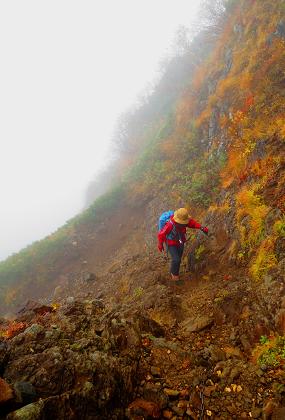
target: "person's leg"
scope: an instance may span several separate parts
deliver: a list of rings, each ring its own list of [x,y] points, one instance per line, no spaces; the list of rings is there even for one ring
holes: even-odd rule
[[[183,244],[179,246],[178,249],[179,254],[180,258],[180,262],[182,259],[182,258],[184,250],[184,244]]]
[[[179,276],[179,272],[181,260],[183,252],[183,246],[181,247],[173,246],[169,246],[169,252],[171,257],[171,261],[170,272],[173,276]]]

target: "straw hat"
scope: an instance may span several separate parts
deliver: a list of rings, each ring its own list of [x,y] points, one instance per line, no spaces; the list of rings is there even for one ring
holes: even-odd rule
[[[176,223],[181,224],[188,224],[191,217],[190,216],[188,213],[188,210],[185,208],[181,208],[177,210],[174,213],[173,219]]]

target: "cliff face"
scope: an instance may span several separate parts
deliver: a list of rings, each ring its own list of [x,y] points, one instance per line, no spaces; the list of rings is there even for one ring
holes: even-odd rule
[[[42,298],[46,304],[56,303],[62,305],[45,318],[31,313],[10,326],[2,321],[5,344],[12,350],[13,360],[5,355],[0,365],[5,379],[10,385],[27,380],[33,384],[38,396],[48,399],[39,409],[39,418],[46,418],[50,404],[66,416],[81,406],[86,418],[103,415],[107,418],[123,418],[126,406],[137,397],[126,413],[131,418],[170,418],[175,415],[194,419],[205,412],[204,401],[210,418],[284,418],[284,405],[285,265],[285,150],[285,1],[231,1],[210,32],[205,30],[177,61],[184,62],[183,84],[171,91],[173,103],[164,102],[152,119],[148,115],[160,97],[157,92],[139,113],[145,127],[133,131],[124,139],[126,148],[134,157],[123,155],[119,168],[128,163],[127,170],[120,170],[120,183],[83,213],[45,240],[0,264],[1,313],[13,312],[27,298]],[[210,236],[194,235],[188,243],[181,273],[186,284],[173,291],[168,282],[168,262],[156,252],[156,222],[162,211],[188,205],[192,215],[209,228]],[[27,356],[32,340],[41,342],[35,353],[46,352],[52,359],[54,342],[40,330],[37,339],[25,330],[33,324],[59,329],[61,357],[70,352],[70,369],[75,371],[72,383],[68,381],[55,391],[38,383],[39,366],[17,378],[13,365]],[[108,379],[111,391],[100,406],[88,387],[94,386],[98,366],[89,362],[97,351],[99,359],[115,357],[116,378]],[[76,326],[75,339],[84,355],[85,377],[80,377],[71,341],[72,310],[79,311],[83,324]],[[188,63],[198,45],[204,48],[202,62]],[[127,359],[137,364],[133,371],[123,372],[116,366],[120,357],[123,371]],[[97,335],[98,347],[85,343],[86,335]],[[170,79],[167,73],[158,89],[165,94]],[[89,310],[99,300],[105,305],[99,312]],[[137,332],[124,342],[124,328]],[[119,397],[117,383],[123,383],[121,406],[117,401]],[[104,362],[100,369],[106,373],[110,366]],[[115,319],[110,325],[105,323],[106,318]],[[133,152],[140,141],[140,153]],[[189,69],[189,81],[185,75],[185,68]],[[19,344],[24,354],[14,348]],[[132,125],[140,119],[135,115]],[[37,361],[31,354],[31,364]],[[145,318],[138,320],[138,313]]]

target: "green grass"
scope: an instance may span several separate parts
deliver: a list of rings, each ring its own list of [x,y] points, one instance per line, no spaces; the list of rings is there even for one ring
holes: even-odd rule
[[[285,336],[276,336],[268,338],[267,336],[260,336],[260,345],[256,348],[255,352],[257,356],[257,362],[260,366],[264,366],[268,368],[272,368],[284,365],[285,361]]]

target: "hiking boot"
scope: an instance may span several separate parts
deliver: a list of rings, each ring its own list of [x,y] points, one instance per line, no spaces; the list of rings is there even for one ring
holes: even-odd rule
[[[173,275],[171,272],[171,280],[176,282],[179,281],[179,275]]]

